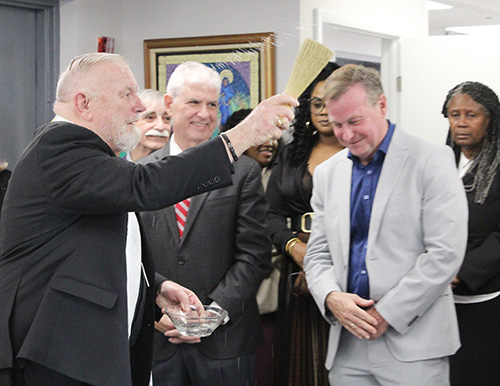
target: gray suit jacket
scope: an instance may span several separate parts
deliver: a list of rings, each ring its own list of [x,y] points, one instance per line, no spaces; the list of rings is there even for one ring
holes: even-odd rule
[[[255,297],[261,281],[270,268],[271,254],[271,241],[266,232],[267,205],[264,198],[261,180],[261,168],[256,162],[243,155],[234,165],[233,186],[208,194],[203,194],[193,197],[188,214],[183,239],[179,238],[174,208],[173,206],[154,212],[142,213],[145,234],[147,233],[157,272],[193,290],[204,303],[208,304],[214,301],[229,312],[230,321],[225,325],[219,327],[210,337],[204,338],[198,346],[201,352],[209,358],[216,359],[234,358],[241,355],[254,353],[256,348],[263,340],[263,336]],[[166,337],[156,331],[154,361],[165,360],[174,354],[178,346],[170,343]],[[147,162],[157,160],[169,154],[169,145],[140,161]]]
[[[457,173],[451,148],[434,145],[408,135],[396,128],[386,155],[374,200],[369,230],[366,263],[370,284],[370,297],[376,301],[376,308],[391,326],[384,336],[393,356],[402,361],[423,360],[452,355],[459,347],[458,329],[450,284],[462,263],[467,237],[467,205],[463,186]],[[305,261],[305,269],[309,287],[322,313],[332,323],[326,366],[332,368],[342,327],[325,308],[325,299],[331,291],[346,291],[349,265],[350,235],[350,205],[352,164],[346,149],[315,169],[312,203],[315,213],[312,232]]]

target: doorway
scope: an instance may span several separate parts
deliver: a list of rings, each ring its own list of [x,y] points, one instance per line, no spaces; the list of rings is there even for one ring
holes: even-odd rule
[[[0,158],[9,163],[9,170],[14,167],[22,151],[32,137],[35,128],[53,118],[52,105],[55,95],[55,87],[59,71],[59,2],[54,0],[36,0],[27,1],[5,0],[0,6],[0,46],[2,50],[2,59],[0,63],[0,134]]]

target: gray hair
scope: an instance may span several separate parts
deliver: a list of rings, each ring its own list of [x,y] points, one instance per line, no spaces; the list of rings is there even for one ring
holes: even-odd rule
[[[221,80],[217,71],[199,62],[188,61],[181,64],[176,68],[170,77],[167,86],[166,92],[174,99],[180,96],[183,92],[186,85],[193,84],[204,84],[208,88],[217,90],[217,93],[220,93],[221,85]]]
[[[71,99],[71,93],[76,86],[83,87],[87,92],[96,93],[96,86],[88,76],[94,70],[96,66],[106,62],[111,62],[123,64],[129,66],[128,61],[122,56],[117,54],[103,53],[90,53],[76,56],[59,78],[56,90],[56,101],[67,102],[70,97]]]
[[[474,175],[473,184],[465,186],[467,192],[475,190],[474,197],[474,202],[481,205],[485,202],[500,164],[500,102],[496,93],[489,87],[481,83],[477,82],[466,81],[457,85],[449,91],[443,105],[442,114],[448,119],[448,109],[451,99],[457,95],[469,95],[474,101],[480,105],[489,121],[480,151],[473,159],[473,161],[468,170]],[[448,131],[447,144],[455,150],[461,148],[452,140],[451,130]]]
[[[366,91],[368,101],[373,107],[383,93],[383,89],[379,73],[377,70],[360,65],[351,64],[347,64],[336,70],[326,79],[324,87],[325,93],[325,100],[336,99],[340,98],[349,88],[357,84],[362,84]]]
[[[147,106],[149,106],[156,103],[163,103],[164,101],[164,94],[157,90],[153,89],[141,89],[137,93],[142,102]]]

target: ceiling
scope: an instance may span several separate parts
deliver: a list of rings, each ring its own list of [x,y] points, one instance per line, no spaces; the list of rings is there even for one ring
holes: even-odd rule
[[[456,34],[453,32],[449,32],[444,29],[447,27],[466,26],[500,24],[500,0],[434,0],[436,1],[453,6],[453,8],[448,10],[443,10],[429,11],[429,35],[439,35]]]

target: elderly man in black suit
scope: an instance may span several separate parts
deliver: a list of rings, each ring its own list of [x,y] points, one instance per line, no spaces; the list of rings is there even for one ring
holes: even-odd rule
[[[199,301],[191,291],[155,275],[150,253],[138,220],[133,212],[160,209],[190,196],[232,184],[232,163],[247,147],[281,134],[278,123],[292,118],[287,104],[296,104],[295,99],[285,96],[272,97],[260,105],[260,113],[223,138],[218,138],[182,154],[147,165],[137,165],[115,156],[117,152],[131,150],[141,136],[134,124],[145,107],[137,95],[137,83],[125,59],[119,55],[94,53],[76,57],[59,80],[54,110],[57,115],[54,121],[39,128],[14,169],[5,198],[1,220],[0,293],[0,383],[31,386],[62,385],[143,386],[149,383],[152,351],[154,300],[161,307],[178,301],[185,307]]]
[[[183,218],[178,220],[179,208],[172,206],[158,211],[141,214],[150,249],[158,272],[193,290],[205,304],[216,304],[229,311],[229,321],[217,329],[212,335],[192,344],[185,343],[178,345],[176,334],[163,325],[169,322],[164,315],[154,339],[153,378],[155,386],[225,385],[238,386],[253,385],[253,372],[256,347],[263,342],[263,333],[255,296],[261,282],[270,267],[271,257],[271,242],[266,232],[267,207],[263,194],[260,164],[246,156],[241,156],[235,166],[232,186],[193,197]],[[186,62],[177,67],[169,81],[165,98],[167,111],[171,115],[173,134],[169,144],[139,161],[147,163],[186,151],[209,140],[217,125],[218,102],[221,84],[220,77],[216,71],[203,64],[192,62]]]

